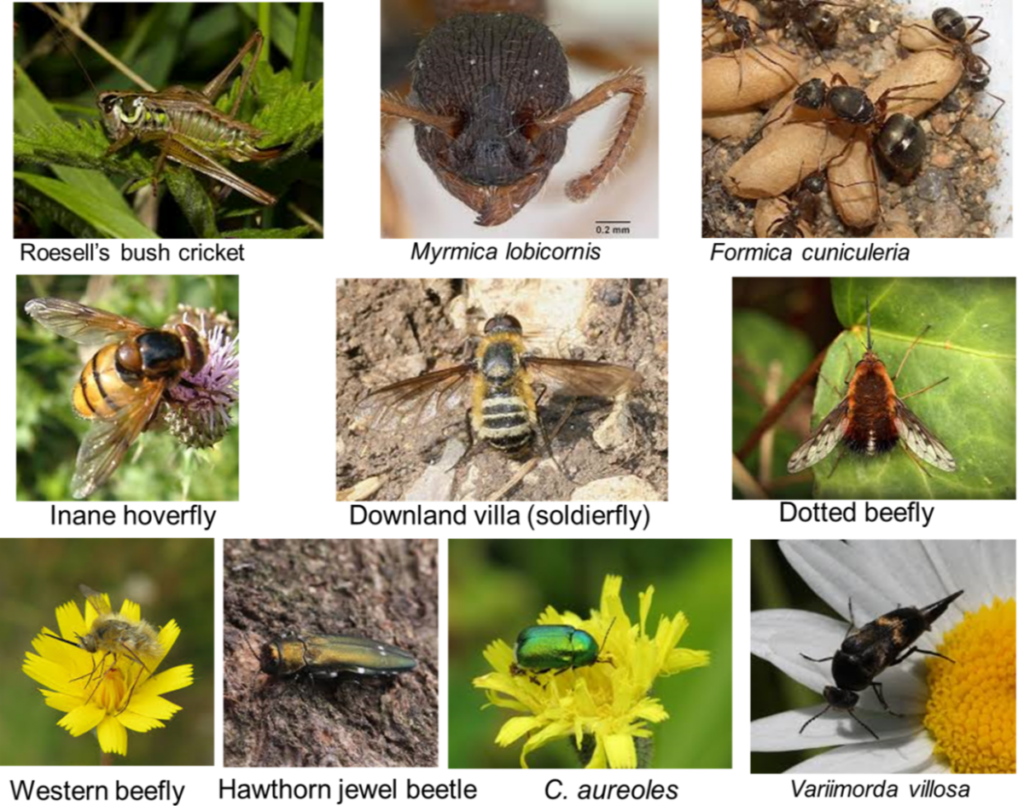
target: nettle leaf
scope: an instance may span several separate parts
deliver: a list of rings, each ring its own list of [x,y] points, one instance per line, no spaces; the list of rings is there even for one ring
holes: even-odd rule
[[[26,135],[15,135],[15,159],[47,165],[60,165],[97,170],[113,176],[148,176],[152,171],[152,163],[138,151],[125,149],[115,155],[106,156],[110,143],[101,125],[61,121],[46,125],[35,126]]]

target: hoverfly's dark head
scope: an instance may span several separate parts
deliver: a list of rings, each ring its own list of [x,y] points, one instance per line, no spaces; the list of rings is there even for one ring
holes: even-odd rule
[[[485,325],[484,330],[485,335],[494,335],[504,333],[512,333],[516,335],[522,335],[523,329],[521,324],[518,319],[513,316],[506,314],[501,314],[489,319]]]
[[[826,686],[823,691],[823,696],[830,706],[840,709],[849,710],[856,706],[859,700],[859,695],[857,692],[832,686]]]

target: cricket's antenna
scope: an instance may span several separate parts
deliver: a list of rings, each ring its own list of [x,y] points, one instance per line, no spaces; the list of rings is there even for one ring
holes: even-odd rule
[[[871,329],[870,310],[870,300],[868,296],[866,296],[867,324],[867,350],[872,351]]]
[[[63,46],[67,52],[77,64],[92,90],[94,94],[99,92],[83,62],[72,46],[68,38],[62,30],[63,18],[61,18],[61,22],[54,22],[54,28]]]

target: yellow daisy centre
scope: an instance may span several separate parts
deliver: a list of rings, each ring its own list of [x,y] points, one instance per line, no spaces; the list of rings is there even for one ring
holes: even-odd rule
[[[947,759],[953,773],[1015,773],[1016,656],[1015,598],[1004,602],[997,598],[991,604],[966,615],[960,623],[945,633],[937,651],[956,662],[935,658],[928,660],[928,678],[929,696],[924,723],[936,739],[935,753]]]

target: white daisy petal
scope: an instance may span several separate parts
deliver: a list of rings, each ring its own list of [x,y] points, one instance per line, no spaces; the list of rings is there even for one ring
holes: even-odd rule
[[[951,770],[949,766],[934,758],[929,763],[923,766],[919,771],[920,774],[950,774]]]
[[[818,773],[823,774],[846,773],[871,773],[875,774],[920,773],[923,767],[933,764],[932,739],[922,730],[914,735],[903,738],[874,741],[839,747],[811,758],[789,769],[787,773],[795,774]]]
[[[751,751],[756,752],[777,752],[810,749],[840,745],[861,746],[865,744],[878,744],[877,740],[845,712],[830,711],[807,726],[801,735],[800,730],[810,718],[822,710],[824,702],[821,707],[816,706],[783,712],[756,720],[751,725]],[[921,730],[920,720],[911,718],[901,719],[882,714],[871,713],[865,720],[882,740],[905,740]]]
[[[985,570],[987,588],[982,594],[982,600],[979,604],[988,603],[994,595],[1005,600],[1016,596],[1016,542],[1012,540],[980,541],[980,550],[977,561]],[[965,609],[973,609],[965,605]],[[973,603],[973,597],[969,601]]]

